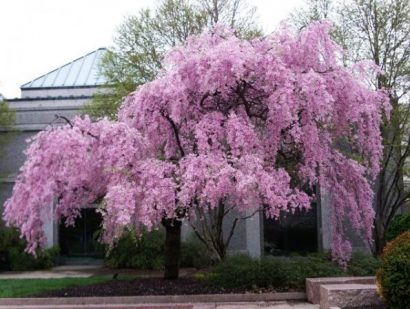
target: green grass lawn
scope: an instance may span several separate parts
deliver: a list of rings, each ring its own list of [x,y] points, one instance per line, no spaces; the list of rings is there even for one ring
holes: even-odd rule
[[[4,298],[7,297],[23,297],[28,296],[45,291],[58,289],[79,286],[89,285],[99,283],[107,282],[112,280],[112,276],[93,276],[88,278],[72,278],[50,279],[0,279],[0,297]]]

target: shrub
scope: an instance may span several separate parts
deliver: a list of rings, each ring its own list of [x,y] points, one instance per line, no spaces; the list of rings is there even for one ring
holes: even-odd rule
[[[380,264],[379,260],[371,255],[361,252],[355,252],[357,253],[353,253],[352,258],[348,266],[347,271],[350,275],[357,276],[374,276]]]
[[[135,233],[129,232],[124,235],[107,254],[105,258],[105,262],[106,266],[114,268],[131,268],[145,270],[159,270],[164,268],[164,246],[165,234],[163,229],[143,233],[141,237],[137,238]],[[180,263],[181,267],[189,267],[202,268],[210,266],[212,262],[206,248],[193,233],[187,240],[181,244],[181,252]]]
[[[400,214],[395,216],[390,223],[390,224],[386,232],[386,241],[390,241],[394,239],[402,233],[410,230],[410,213],[406,214]]]
[[[0,228],[0,270],[11,270],[9,252],[13,247],[20,246],[20,240],[19,240],[17,232],[13,229],[9,228]]]
[[[143,233],[141,237],[137,238],[133,232],[129,232],[124,235],[107,254],[105,259],[105,263],[108,267],[117,268],[131,268],[149,270],[154,270],[163,269],[164,265],[164,230],[153,230],[155,231]]]
[[[0,270],[11,270],[15,271],[30,270],[50,268],[57,264],[57,260],[59,253],[58,247],[55,247],[47,249],[40,249],[36,251],[37,256],[35,257],[30,254],[25,253],[24,250],[26,246],[26,242],[20,238],[16,229],[12,228],[0,228]]]
[[[182,243],[181,248],[181,254],[180,267],[194,267],[198,269],[207,267],[212,265],[212,260],[208,251],[206,247],[198,238],[193,232],[187,239],[186,241]]]
[[[380,268],[377,273],[377,280],[379,291],[384,299],[388,304],[390,308],[408,308],[410,297],[410,230],[400,235],[395,239],[387,244],[384,249],[381,258]]]
[[[210,282],[215,285],[227,288],[251,288],[257,285],[258,281],[259,267],[259,262],[253,259],[246,255],[237,255],[230,257],[218,264],[206,278]]]
[[[38,250],[37,257],[35,257],[22,251],[18,248],[13,248],[9,250],[9,254],[10,270],[17,271],[21,271],[41,269],[47,269],[52,267],[56,265],[57,258],[59,254],[59,247],[51,247],[53,248]]]
[[[259,261],[248,256],[241,255],[228,258],[213,269],[207,278],[212,284],[227,288],[256,288],[297,289],[303,289],[305,285],[305,279],[309,277],[341,276],[344,273],[339,269],[337,265],[321,257],[314,256],[302,257],[274,257],[272,256],[263,258]]]

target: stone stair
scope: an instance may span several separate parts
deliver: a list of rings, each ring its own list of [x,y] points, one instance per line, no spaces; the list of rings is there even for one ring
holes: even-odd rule
[[[380,297],[377,292],[375,277],[337,277],[333,278],[306,278],[306,292],[308,301],[314,304],[320,304],[320,309],[353,308],[361,308],[376,309],[387,308],[382,302]]]

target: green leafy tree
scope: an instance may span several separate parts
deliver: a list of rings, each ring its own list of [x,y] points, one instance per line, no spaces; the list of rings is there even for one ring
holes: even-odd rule
[[[107,116],[112,119],[116,119],[116,114],[124,96],[135,90],[137,86],[153,80],[161,68],[161,61],[166,51],[172,47],[184,42],[190,35],[197,34],[217,23],[226,24],[235,29],[242,38],[251,38],[262,34],[260,29],[255,23],[255,8],[251,6],[244,0],[160,0],[156,8],[152,11],[148,9],[141,10],[138,15],[128,17],[120,26],[114,39],[114,45],[103,58],[100,67],[100,72],[105,78],[107,82],[104,86],[105,90],[97,93],[90,104],[85,107],[85,112],[95,117]]]
[[[12,133],[10,132],[9,131],[14,123],[15,119],[15,111],[11,110],[8,104],[3,98],[1,94],[0,95],[0,157],[5,144],[10,140]]]
[[[12,132],[9,132],[9,130],[13,124],[15,119],[15,113],[9,107],[8,103],[4,99],[4,98],[0,93],[0,161],[2,158],[3,152],[5,148],[4,146],[9,142],[13,134]],[[0,234],[3,227],[3,223],[0,219]],[[0,178],[6,175],[0,174]],[[0,252],[1,250],[1,240],[0,242]],[[2,262],[0,256],[0,264]]]
[[[380,253],[386,242],[386,231],[393,217],[398,211],[410,198],[410,190],[404,186],[403,176],[408,172],[407,164],[410,154],[410,107],[409,102],[410,80],[410,2],[406,0],[348,0],[344,1],[320,0],[307,0],[306,7],[292,14],[291,20],[298,28],[302,28],[307,24],[315,20],[328,19],[332,21],[334,25],[333,37],[346,49],[345,62],[355,62],[359,60],[372,59],[383,71],[374,82],[374,87],[380,89],[386,89],[389,95],[392,109],[390,120],[385,119],[382,128],[384,155],[380,173],[375,189],[375,208],[376,212],[375,227],[375,253]]]
[[[8,128],[13,125],[15,118],[15,112],[10,109],[8,104],[7,101],[4,100],[1,94],[0,95],[0,127],[7,128]]]

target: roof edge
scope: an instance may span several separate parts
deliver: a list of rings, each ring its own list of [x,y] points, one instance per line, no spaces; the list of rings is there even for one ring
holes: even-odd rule
[[[57,68],[50,71],[38,77],[31,80],[32,81],[27,82],[20,86],[20,89],[34,89],[27,86],[28,85],[32,83],[36,80],[40,79],[48,75],[57,71],[61,68],[71,64],[100,50],[104,50],[108,51],[109,50],[105,47],[101,47],[88,53],[69,62],[62,65]],[[44,89],[46,88],[37,87],[36,88]]]
[[[98,85],[93,85],[75,86],[66,86],[48,87],[33,87],[19,88],[22,90],[49,90],[68,89],[77,89],[96,88],[105,88],[105,84],[96,84]]]

